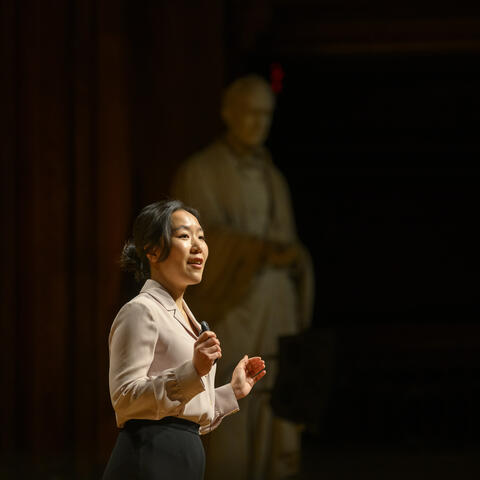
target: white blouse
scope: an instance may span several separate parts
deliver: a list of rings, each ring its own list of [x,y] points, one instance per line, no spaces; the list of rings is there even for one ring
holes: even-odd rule
[[[208,375],[200,377],[193,364],[193,349],[197,336],[181,313],[170,294],[156,281],[149,279],[145,283],[138,296],[123,306],[113,321],[109,338],[110,361],[109,378],[110,395],[118,427],[122,428],[127,420],[134,419],[148,419],[157,420],[167,416],[175,416],[200,424],[200,434],[205,434],[217,427],[224,417],[239,410],[238,403],[230,383],[215,389],[214,384],[216,365],[213,366]],[[184,301],[184,308],[193,324],[201,331],[200,326]]]

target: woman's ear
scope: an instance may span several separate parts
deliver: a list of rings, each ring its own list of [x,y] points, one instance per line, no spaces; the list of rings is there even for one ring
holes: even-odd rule
[[[157,263],[159,259],[161,254],[161,250],[159,246],[154,246],[150,248],[146,254],[147,259],[152,263]]]

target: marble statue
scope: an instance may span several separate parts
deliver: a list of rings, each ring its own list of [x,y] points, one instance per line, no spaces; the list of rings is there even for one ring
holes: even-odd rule
[[[274,95],[268,83],[261,76],[249,75],[236,80],[226,90],[223,97],[221,113],[227,132],[203,150],[186,160],[176,173],[171,194],[199,210],[211,253],[202,284],[191,288],[187,300],[199,319],[206,320],[222,342],[223,356],[218,363],[217,378],[219,383],[228,379],[239,355],[256,352],[266,360],[268,373],[261,389],[240,403],[240,413],[225,420],[230,426],[215,431],[206,442],[207,468],[205,479],[258,480],[287,478],[298,471],[300,456],[300,427],[275,416],[270,406],[270,392],[276,373],[277,340],[279,336],[295,334],[309,326],[313,309],[314,291],[314,276],[310,255],[297,236],[288,185],[282,173],[276,168],[264,143],[268,135],[275,103]]]

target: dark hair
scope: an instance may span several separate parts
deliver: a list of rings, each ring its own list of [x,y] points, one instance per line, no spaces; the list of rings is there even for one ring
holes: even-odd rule
[[[144,281],[150,277],[150,268],[149,261],[146,255],[154,246],[161,246],[162,250],[159,261],[163,261],[168,257],[171,247],[171,218],[173,213],[178,210],[184,210],[192,214],[199,220],[199,213],[194,209],[185,205],[180,200],[167,200],[150,204],[143,208],[135,220],[133,227],[133,239],[126,242],[121,255],[120,262],[122,270],[126,271],[133,272],[136,280],[140,282]]]

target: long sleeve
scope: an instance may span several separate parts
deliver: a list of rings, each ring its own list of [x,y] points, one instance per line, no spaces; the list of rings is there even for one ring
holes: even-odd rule
[[[214,417],[210,424],[201,426],[199,432],[201,435],[206,434],[217,428],[225,417],[239,411],[239,405],[232,388],[230,384],[226,384],[215,389],[215,412]]]
[[[109,379],[111,399],[117,418],[117,425],[122,426],[125,418],[144,418],[159,419],[165,416],[181,414],[186,403],[205,389],[202,379],[198,376],[191,359],[184,362],[178,366],[164,370],[153,376],[148,374],[154,358],[159,326],[148,307],[140,303],[130,302],[121,309],[113,323],[110,335],[110,364]]]

